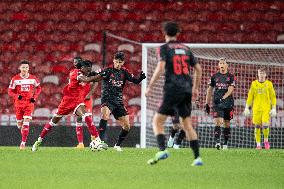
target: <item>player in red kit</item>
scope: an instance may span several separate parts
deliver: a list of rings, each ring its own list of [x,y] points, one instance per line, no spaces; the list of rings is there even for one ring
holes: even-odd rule
[[[90,82],[92,83],[86,83],[85,90],[85,95],[84,93],[85,98],[84,103],[86,107],[86,109],[88,113],[92,113],[92,108],[93,102],[92,95],[98,84],[99,83]],[[78,116],[76,122],[76,132],[78,143],[79,144],[75,147],[82,150],[84,147],[83,138],[84,140],[83,133],[83,122],[82,117]],[[80,57],[78,56],[73,59],[74,68],[79,69],[81,68],[81,62],[84,60]]]
[[[20,150],[25,149],[25,146],[26,142],[29,132],[29,124],[32,119],[32,114],[34,110],[34,103],[41,91],[40,83],[39,82],[37,78],[33,75],[29,73],[29,62],[25,60],[20,62],[20,74],[15,75],[11,80],[8,91],[8,94],[13,97],[14,101],[14,106],[16,115],[17,125],[19,129],[21,129],[22,140],[20,146]]]
[[[50,122],[45,125],[38,139],[34,144],[31,151],[36,151],[41,144],[43,139],[50,130],[54,126],[59,122],[64,115],[67,115],[72,112],[77,116],[81,117],[86,122],[87,126],[92,138],[92,142],[96,144],[96,146],[100,146],[100,148],[105,149],[107,148],[107,145],[100,140],[98,132],[95,126],[92,121],[92,116],[86,110],[84,102],[85,87],[87,82],[90,82],[90,80],[95,81],[101,75],[95,76],[87,77],[91,70],[91,65],[90,61],[81,61],[81,68],[72,70],[69,75],[69,82],[63,90],[63,97],[58,107],[56,114],[52,118]]]

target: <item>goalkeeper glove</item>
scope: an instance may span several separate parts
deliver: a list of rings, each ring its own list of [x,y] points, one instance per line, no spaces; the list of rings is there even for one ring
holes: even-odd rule
[[[277,116],[276,107],[273,107],[270,112],[270,113],[272,117],[276,117]]]
[[[35,99],[33,98],[31,98],[30,101],[31,103],[35,103]]]
[[[22,100],[23,97],[20,95],[18,95],[18,100]]]
[[[141,71],[139,79],[141,81],[145,79],[146,77],[145,73],[142,71]]]
[[[205,106],[205,112],[208,114],[210,114],[210,107],[207,103]]]
[[[249,106],[247,104],[244,111],[244,115],[247,116],[251,115],[250,114]]]

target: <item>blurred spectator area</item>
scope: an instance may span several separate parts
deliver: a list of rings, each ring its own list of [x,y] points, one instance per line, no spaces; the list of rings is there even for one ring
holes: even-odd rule
[[[44,1],[40,2],[32,1],[0,1],[0,70],[4,75],[0,82],[1,113],[13,113],[12,101],[7,95],[7,87],[12,76],[18,72],[18,62],[23,59],[32,61],[31,70],[40,79],[43,90],[37,102],[37,113],[52,111],[56,108],[62,96],[61,91],[68,79],[68,73],[72,66],[72,58],[78,55],[93,61],[96,66],[101,67],[102,55],[102,31],[108,31],[117,35],[141,42],[163,42],[164,38],[161,32],[161,26],[164,21],[171,20],[177,21],[182,26],[182,34],[178,37],[182,42],[201,43],[283,43],[284,39],[283,29],[284,25],[284,1],[258,1],[254,0],[234,1],[221,1],[217,0],[207,1],[179,1],[96,1],[90,2]],[[111,39],[108,43],[108,57],[117,50],[122,50],[128,53],[128,69],[136,75],[141,69],[141,49],[134,45]],[[129,83],[124,97],[130,112],[137,112],[140,106],[139,101],[141,93],[140,88]],[[94,95],[94,98],[99,98],[101,85]],[[94,107],[99,106],[94,103]]]

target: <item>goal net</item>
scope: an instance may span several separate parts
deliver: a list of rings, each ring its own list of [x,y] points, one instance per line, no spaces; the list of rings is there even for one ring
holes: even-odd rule
[[[193,102],[192,107],[192,115],[193,125],[198,132],[200,143],[202,147],[214,147],[214,138],[213,133],[214,127],[214,123],[211,115],[209,116],[204,112],[204,108],[207,85],[211,75],[218,71],[218,59],[221,57],[226,57],[229,64],[229,71],[237,76],[237,84],[233,94],[235,101],[235,107],[234,118],[231,122],[231,138],[228,143],[229,147],[244,148],[250,148],[255,147],[254,130],[251,118],[243,116],[247,95],[251,82],[256,79],[257,73],[257,68],[261,65],[267,66],[268,70],[268,79],[273,82],[277,98],[277,117],[271,119],[270,142],[272,148],[284,148],[284,101],[284,45],[273,45],[257,44],[253,45],[247,44],[187,44],[191,49],[203,69],[200,91],[200,98],[198,102]],[[141,124],[141,147],[153,147],[157,145],[156,138],[153,133],[152,124],[153,117],[158,108],[163,96],[163,89],[164,77],[161,77],[153,89],[152,95],[146,99],[143,94],[152,76],[155,68],[158,62],[157,57],[157,48],[162,44],[151,44],[147,43],[142,45],[142,68],[147,74],[147,81],[142,83]],[[168,138],[169,130],[172,126],[171,119],[168,119],[165,126],[165,133]],[[183,141],[182,146],[189,146],[189,141]]]

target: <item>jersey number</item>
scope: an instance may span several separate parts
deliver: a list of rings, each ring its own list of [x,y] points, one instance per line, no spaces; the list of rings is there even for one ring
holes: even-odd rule
[[[188,74],[189,74],[189,70],[187,62],[188,58],[188,56],[186,55],[174,55],[173,60],[173,66],[175,75]]]

